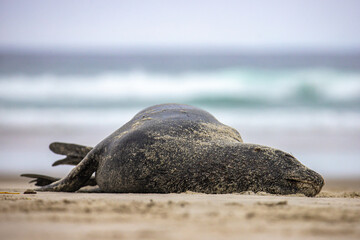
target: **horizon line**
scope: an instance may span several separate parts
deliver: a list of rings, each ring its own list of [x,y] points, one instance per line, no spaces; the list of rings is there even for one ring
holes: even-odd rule
[[[222,54],[237,55],[241,54],[260,55],[276,54],[281,55],[315,55],[319,54],[334,55],[360,55],[360,48],[316,48],[312,47],[284,48],[258,48],[250,47],[252,48],[226,46],[220,47],[210,47],[188,46],[184,47],[174,46],[169,47],[151,46],[143,46],[139,47],[135,46],[113,47],[29,47],[7,46],[0,46],[0,54],[84,54],[107,55],[130,54],[152,54],[171,55],[175,54],[179,55],[214,54]]]

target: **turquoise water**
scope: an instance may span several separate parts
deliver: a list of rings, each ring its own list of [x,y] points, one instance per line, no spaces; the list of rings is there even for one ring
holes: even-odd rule
[[[231,121],[236,117],[236,112],[246,112],[261,113],[274,120],[280,115],[284,126],[299,126],[293,122],[297,119],[306,118],[313,118],[315,124],[322,124],[326,127],[331,120],[335,125],[342,121],[345,127],[359,128],[360,100],[360,70],[354,69],[330,68],[285,68],[246,68],[242,66],[230,68],[200,70],[186,69],[174,72],[167,69],[154,71],[132,68],[115,71],[99,71],[91,74],[75,72],[64,74],[52,72],[44,66],[42,70],[37,65],[38,73],[26,73],[20,70],[0,73],[0,110],[2,114],[0,124],[46,124],[57,124],[74,122],[84,125],[103,120],[103,115],[114,115],[114,121],[125,121],[129,112],[133,113],[150,105],[169,102],[185,103],[197,106],[220,113]],[[82,124],[77,117],[79,113],[88,114],[91,118],[83,118]],[[67,112],[65,119],[53,116],[59,112]],[[303,124],[309,124],[307,119]]]
[[[349,56],[297,55],[292,56],[224,55],[147,55],[143,56],[133,55],[86,56],[80,55],[0,54],[0,108],[74,108],[99,109],[141,107],[162,102],[179,102],[211,107],[232,108],[242,107],[247,108],[315,108],[360,111],[360,55]]]

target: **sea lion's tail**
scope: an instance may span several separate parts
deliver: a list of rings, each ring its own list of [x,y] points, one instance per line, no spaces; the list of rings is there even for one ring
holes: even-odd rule
[[[67,157],[66,158],[55,161],[52,165],[52,166],[63,165],[76,165],[80,163],[81,161],[93,148],[91,147],[75,144],[58,142],[54,142],[49,145],[50,150],[55,153],[58,154],[64,155]]]

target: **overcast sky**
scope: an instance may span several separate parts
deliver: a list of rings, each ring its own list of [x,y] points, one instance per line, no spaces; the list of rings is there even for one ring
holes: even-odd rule
[[[0,0],[0,47],[35,48],[100,49],[127,48],[210,48],[269,49],[289,50],[304,49],[347,50],[360,49],[360,0],[256,0],[242,1],[220,0],[216,1],[206,0],[191,1],[179,0],[175,1],[135,0],[114,1],[68,0],[46,0],[42,1],[28,0]]]

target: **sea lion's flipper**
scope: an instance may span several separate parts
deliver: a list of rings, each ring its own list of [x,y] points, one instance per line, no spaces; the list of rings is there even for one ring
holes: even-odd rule
[[[61,179],[60,178],[56,178],[49,176],[37,174],[21,174],[20,176],[24,177],[33,178],[29,183],[35,183],[35,186],[45,186],[57,181]],[[84,186],[95,186],[97,185],[96,181],[94,177],[93,177],[89,179]]]
[[[80,163],[74,168],[72,170],[66,177],[59,180],[48,185],[43,186],[34,190],[41,191],[49,191],[70,192],[74,192],[84,186],[89,185],[88,182],[92,175],[97,169],[98,165],[98,159],[94,151],[90,151]]]
[[[60,180],[60,178],[56,178],[44,175],[36,174],[21,174],[20,176],[24,177],[33,178],[29,183],[31,183],[35,182],[35,186],[44,186],[52,183],[56,181]]]
[[[76,144],[65,143],[59,142],[54,142],[49,145],[50,150],[55,153],[58,154],[64,155],[68,156],[64,159],[59,160],[53,163],[52,166],[55,166],[64,164],[71,165],[75,165],[79,164],[84,157],[93,149],[92,147],[84,146]]]
[[[80,163],[83,158],[70,156],[67,156],[66,158],[55,161],[52,165],[52,166],[65,165],[76,165]]]
[[[57,154],[66,155],[72,156],[85,157],[87,153],[91,151],[94,148],[90,147],[76,144],[57,142],[54,142],[49,145],[50,150]]]

